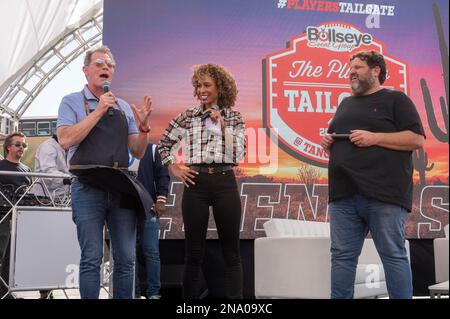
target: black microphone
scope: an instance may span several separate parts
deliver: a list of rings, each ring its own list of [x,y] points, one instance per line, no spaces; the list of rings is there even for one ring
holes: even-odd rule
[[[110,82],[106,80],[102,83],[103,93],[106,93],[110,91]],[[113,116],[114,112],[113,111],[114,108],[113,107],[109,107],[107,112],[109,116]]]
[[[207,112],[202,114],[201,117],[201,121],[203,121],[207,118],[210,117],[211,112],[209,111]],[[215,105],[211,107],[212,109],[217,111],[221,109],[220,108],[218,105]]]

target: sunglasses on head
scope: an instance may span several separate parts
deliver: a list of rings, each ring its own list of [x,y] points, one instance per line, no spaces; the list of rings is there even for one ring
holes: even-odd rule
[[[18,148],[22,146],[23,148],[27,148],[27,143],[23,142],[17,142],[13,144],[14,146]]]
[[[96,60],[90,63],[89,65],[94,65],[98,67],[102,67],[106,64],[107,66],[111,68],[115,67],[115,62],[109,59],[105,60],[101,59],[96,59]]]

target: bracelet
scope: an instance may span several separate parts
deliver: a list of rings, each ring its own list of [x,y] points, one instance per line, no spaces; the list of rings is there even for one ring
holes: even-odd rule
[[[139,131],[142,133],[148,133],[152,130],[148,127],[144,130],[142,125],[140,123],[139,127]]]
[[[142,133],[148,133],[152,130],[149,129],[145,130],[143,130],[139,128],[139,131]]]
[[[157,203],[158,202],[166,203],[166,200],[162,199],[157,199]]]

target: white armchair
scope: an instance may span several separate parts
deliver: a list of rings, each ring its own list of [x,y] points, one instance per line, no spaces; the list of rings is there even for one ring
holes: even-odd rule
[[[331,256],[330,249],[331,245],[329,223],[313,222],[285,219],[272,219],[264,224],[267,237],[255,239],[255,298],[329,298],[331,286]],[[379,256],[371,239],[366,239],[359,260],[355,282],[354,298],[366,298],[387,295],[384,271]]]
[[[447,224],[444,229],[445,233],[445,238],[437,238],[433,240],[434,249],[435,271],[435,275],[436,283],[444,282],[449,280],[449,225]]]

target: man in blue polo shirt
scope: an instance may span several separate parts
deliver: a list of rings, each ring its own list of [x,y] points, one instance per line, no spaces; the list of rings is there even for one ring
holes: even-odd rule
[[[149,118],[152,103],[150,97],[145,96],[143,106],[139,109],[114,96],[108,87],[113,78],[116,65],[112,54],[108,47],[103,46],[86,53],[83,69],[88,83],[82,90],[65,96],[60,104],[57,125],[57,134],[60,145],[68,151],[69,170],[79,177],[72,183],[71,192],[73,219],[76,225],[81,254],[79,280],[81,298],[95,299],[99,297],[100,281],[100,270],[103,254],[103,228],[105,221],[108,227],[114,256],[113,291],[114,298],[132,298],[134,270],[137,209],[132,205],[140,199],[133,200],[127,192],[136,185],[127,174],[128,160],[128,148],[136,158],[143,158],[147,145],[147,135],[150,131]],[[145,190],[140,189],[136,192],[144,192],[150,201],[141,202],[142,207],[151,207],[151,198]]]

